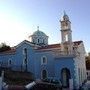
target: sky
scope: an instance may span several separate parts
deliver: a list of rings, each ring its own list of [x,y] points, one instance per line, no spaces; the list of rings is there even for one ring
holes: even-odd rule
[[[7,45],[14,46],[18,44],[29,37],[28,36],[32,35],[31,34],[37,30],[37,26],[39,26],[39,29],[49,36],[49,44],[60,43],[61,41],[60,24],[59,20],[60,21],[64,13],[63,14],[64,10],[65,10],[70,19],[71,22],[72,32],[73,41],[77,41],[82,40],[84,43],[84,47],[85,45],[86,52],[90,52],[90,42],[89,38],[90,34],[90,9],[89,11],[90,5],[90,0],[0,0],[0,43],[5,42]]]

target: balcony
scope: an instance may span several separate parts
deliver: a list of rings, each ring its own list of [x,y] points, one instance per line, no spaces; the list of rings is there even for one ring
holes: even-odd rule
[[[57,51],[53,51],[53,55],[55,58],[66,57],[75,57],[76,55],[77,54],[73,51],[74,52],[70,52],[66,51],[68,52],[64,51],[56,50]]]

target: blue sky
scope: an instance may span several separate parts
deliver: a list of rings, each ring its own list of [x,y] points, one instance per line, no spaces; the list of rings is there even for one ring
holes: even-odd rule
[[[72,27],[73,41],[83,40],[85,45],[86,51],[89,52],[90,50],[90,42],[89,38],[90,34],[90,9],[89,11],[90,5],[90,0],[0,0],[0,43],[2,42],[6,42],[6,44],[8,44],[12,46],[16,45],[23,40],[29,38],[27,37],[33,33],[33,32],[37,30],[37,26],[39,26],[41,31],[45,32],[49,37],[49,44],[54,43],[60,43],[61,41],[60,25],[59,21],[63,15],[63,11],[65,10],[70,19],[71,23],[72,23]]]

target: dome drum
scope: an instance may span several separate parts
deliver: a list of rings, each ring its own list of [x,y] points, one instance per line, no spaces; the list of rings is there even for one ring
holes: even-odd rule
[[[43,32],[38,30],[34,32],[33,35],[30,36],[31,40],[32,43],[42,46],[48,45],[48,36]]]

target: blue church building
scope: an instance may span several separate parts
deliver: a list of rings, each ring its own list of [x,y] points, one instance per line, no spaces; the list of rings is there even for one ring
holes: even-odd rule
[[[56,78],[61,80],[63,86],[68,87],[71,85],[76,89],[80,87],[86,78],[86,74],[85,57],[85,50],[84,46],[83,41],[72,41],[72,36],[71,23],[67,14],[64,13],[63,18],[64,19],[60,20],[61,32],[61,43],[48,45],[48,36],[43,32],[39,30],[39,26],[37,29],[30,37],[29,35],[29,40],[25,40],[20,43],[16,46],[11,48],[12,49],[1,53],[0,54],[0,65],[3,67],[7,67],[13,69],[11,70],[20,71],[27,71],[32,73],[35,79],[44,79],[49,77]]]

